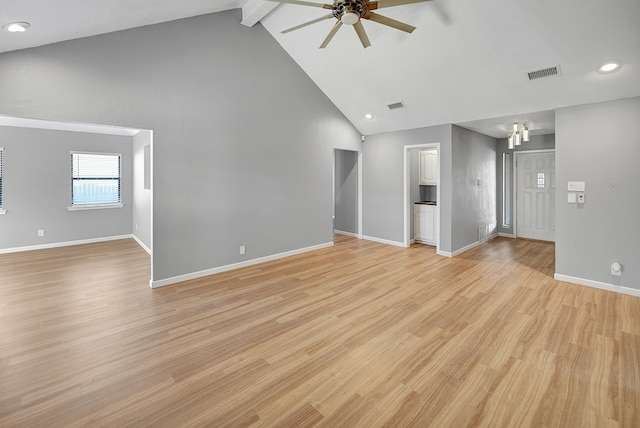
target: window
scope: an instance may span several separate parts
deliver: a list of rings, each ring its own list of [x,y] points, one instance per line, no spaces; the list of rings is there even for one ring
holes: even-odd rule
[[[502,196],[503,202],[502,219],[503,227],[508,228],[511,226],[511,210],[512,182],[513,182],[512,175],[512,155],[509,153],[503,153],[503,192]]]
[[[82,208],[112,206],[122,206],[121,201],[121,154],[104,154],[71,152],[72,187],[72,208]]]
[[[6,212],[2,209],[3,205],[3,191],[2,193],[3,185],[3,148],[0,148],[0,214],[4,214]]]
[[[540,189],[544,189],[545,187],[545,174],[543,173],[537,173],[537,187]]]

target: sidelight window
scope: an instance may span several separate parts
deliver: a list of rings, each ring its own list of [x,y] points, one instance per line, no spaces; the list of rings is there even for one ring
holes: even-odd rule
[[[0,148],[0,214],[4,213],[2,208],[3,206],[3,148]]]
[[[502,202],[502,223],[504,228],[508,228],[511,226],[512,208],[512,189],[513,179],[512,175],[513,171],[512,153],[503,153],[503,175],[502,179],[503,183]]]

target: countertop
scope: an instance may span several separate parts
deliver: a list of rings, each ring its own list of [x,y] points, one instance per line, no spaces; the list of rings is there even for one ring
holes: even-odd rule
[[[415,204],[432,205],[437,205],[437,202],[433,201],[418,201],[413,203]]]

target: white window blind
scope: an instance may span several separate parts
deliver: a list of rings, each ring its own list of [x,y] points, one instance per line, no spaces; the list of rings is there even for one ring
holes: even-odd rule
[[[89,205],[121,203],[121,156],[118,154],[105,154],[83,153],[71,152],[71,158],[72,180],[72,205]]]

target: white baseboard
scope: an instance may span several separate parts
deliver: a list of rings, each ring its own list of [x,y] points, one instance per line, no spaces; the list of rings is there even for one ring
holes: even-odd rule
[[[452,258],[450,257],[454,257],[453,256],[451,252],[447,252],[442,250],[437,250],[436,254],[442,256]]]
[[[486,242],[486,240],[484,241],[477,241],[471,244],[459,249],[454,251],[451,253],[451,257],[455,257],[478,246],[485,242]]]
[[[358,239],[362,239],[363,238],[359,235],[355,233],[338,230],[334,230],[335,235],[336,234],[343,235],[356,238]]]
[[[385,244],[390,245],[406,248],[403,242],[394,241],[368,236],[363,235],[362,238],[363,239],[371,241]]]
[[[72,241],[60,242],[30,246],[16,247],[4,249],[0,249],[0,254],[4,254],[27,251],[56,248],[70,246],[94,243],[110,241],[124,239],[135,238],[131,233],[126,235],[122,235],[103,237]]]
[[[493,233],[485,239],[480,241],[480,243],[483,243],[491,240],[499,236],[498,235],[497,233]]]
[[[515,239],[517,237],[513,234],[504,233],[500,232],[502,233],[498,233],[498,236],[502,237]]]
[[[498,235],[494,233],[484,240],[478,241],[464,247],[453,252],[437,251],[437,254],[443,256],[452,258],[457,256],[478,246],[488,241],[497,237]]]
[[[582,278],[576,277],[555,273],[554,275],[554,279],[575,284],[611,291],[634,296],[640,297],[640,290],[632,288],[606,283],[591,280]]]
[[[132,236],[132,237],[150,256],[151,254],[151,249],[144,244],[134,233]]]
[[[316,250],[333,246],[333,242],[330,242],[321,244],[276,254],[240,262],[218,267],[181,275],[164,279],[151,281],[150,284],[151,288],[158,288],[198,278],[241,268],[262,263]]]

